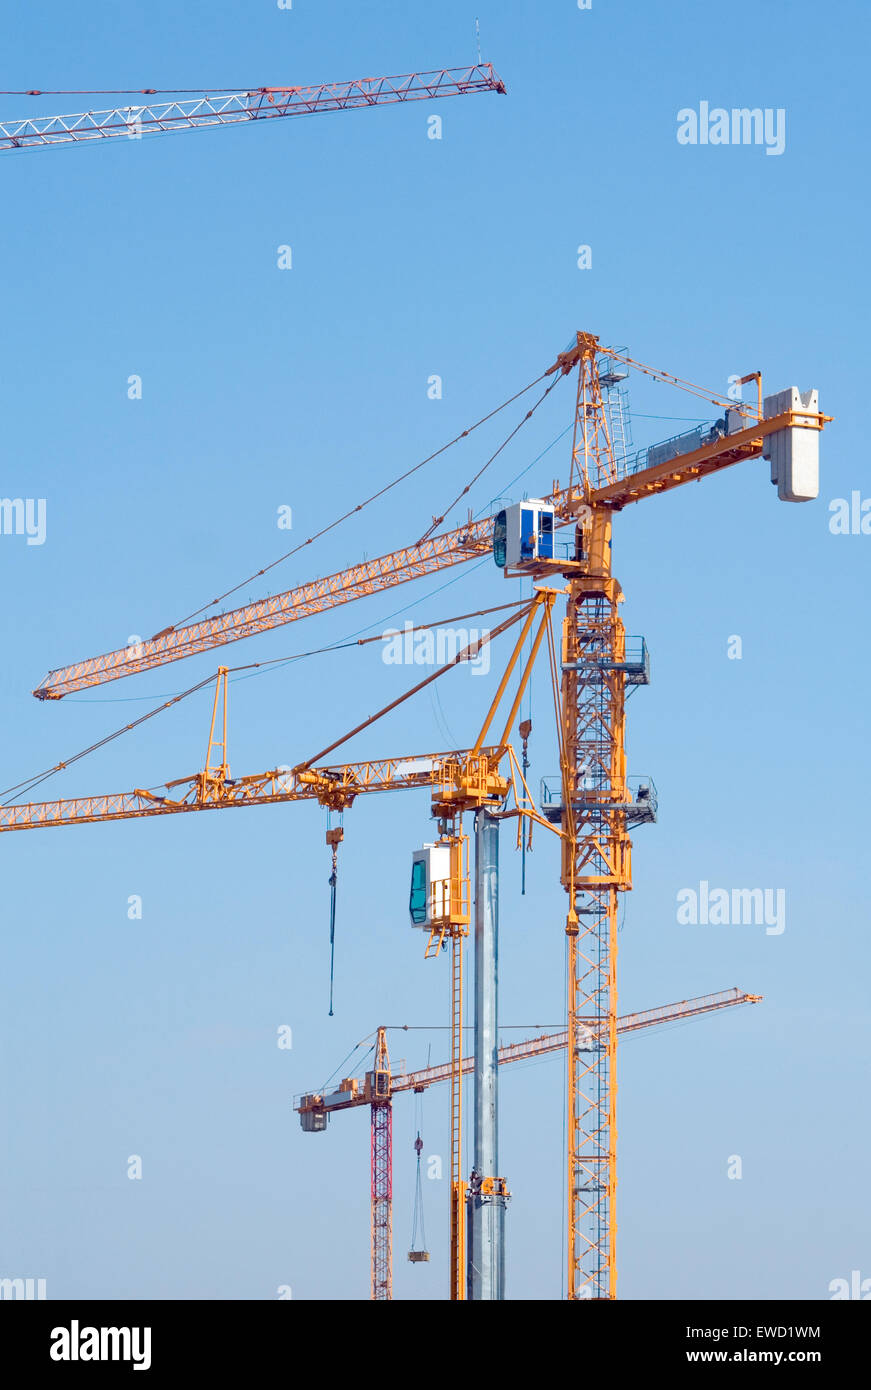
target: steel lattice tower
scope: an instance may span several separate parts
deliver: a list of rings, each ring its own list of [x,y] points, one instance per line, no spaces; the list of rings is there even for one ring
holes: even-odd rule
[[[584,502],[591,488],[613,481],[616,471],[598,379],[596,338],[581,334],[572,485],[577,491],[578,539],[589,562],[585,576],[570,575],[562,644],[563,882],[571,897],[568,918],[568,1297],[608,1299],[616,1297],[616,1067],[617,1011],[616,969],[618,894],[631,886],[624,737],[625,723],[625,632],[617,611],[622,594],[611,572],[611,512]]]
[[[372,1300],[387,1301],[392,1298],[392,1103],[390,1097],[390,1067],[384,1030],[379,1030],[372,1080],[371,1127],[371,1228]]]

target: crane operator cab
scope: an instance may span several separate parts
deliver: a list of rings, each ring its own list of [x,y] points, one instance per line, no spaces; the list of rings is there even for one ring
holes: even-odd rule
[[[409,907],[412,927],[430,929],[449,915],[450,902],[451,851],[449,845],[444,843],[425,844],[413,854]]]
[[[529,499],[497,512],[494,520],[493,551],[495,565],[503,569],[535,569],[540,562],[554,560],[554,508],[541,500]]]

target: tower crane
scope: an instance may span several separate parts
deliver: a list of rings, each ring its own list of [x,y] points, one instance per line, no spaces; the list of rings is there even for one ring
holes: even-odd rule
[[[180,92],[160,93],[154,88],[122,93],[129,96],[172,96],[172,100],[130,104],[109,109],[66,115],[36,116],[0,122],[0,152],[119,138],[137,138],[154,133],[166,133],[338,111],[488,92],[505,93],[505,85],[488,63],[464,67],[308,86],[264,86],[247,90],[205,89],[192,96]],[[15,95],[37,97],[51,94],[34,89]],[[96,93],[55,93],[55,95],[91,95]]]
[[[612,519],[624,506],[698,480],[749,457],[767,456],[781,501],[808,501],[818,495],[818,435],[827,419],[819,411],[817,393],[791,389],[763,399],[761,373],[749,373],[744,381],[757,380],[758,404],[754,413],[722,401],[727,414],[709,429],[696,431],[630,458],[619,457],[613,445],[602,362],[611,368],[633,364],[629,357],[603,350],[596,335],[579,332],[573,349],[561,358],[562,371],[578,370],[571,476],[562,506],[578,519],[575,560],[561,566],[568,588],[561,663],[562,882],[568,894],[568,1026],[570,1038],[582,1018],[591,1015],[607,1023],[607,1044],[589,1059],[568,1048],[568,1298],[616,1298],[616,1103],[617,1015],[616,960],[620,895],[631,887],[631,799],[628,792],[625,751],[625,704],[627,684],[639,678],[639,663],[631,659],[618,607],[624,596],[611,567]],[[661,380],[668,375],[642,366],[641,370]]]
[[[631,828],[655,817],[655,794],[650,784],[632,792],[625,757],[625,704],[627,688],[650,680],[646,644],[629,645],[618,610],[624,594],[612,570],[612,520],[624,507],[746,462],[765,457],[780,500],[799,503],[818,496],[818,435],[831,418],[820,413],[817,392],[790,388],[764,397],[760,372],[750,372],[741,380],[757,384],[756,408],[722,397],[601,343],[593,333],[577,332],[574,342],[542,373],[556,382],[576,373],[573,444],[567,484],[538,499],[433,536],[445,518],[441,516],[421,539],[404,549],[219,616],[164,628],[147,642],[51,671],[34,693],[45,701],[171,662],[473,559],[490,550],[504,576],[563,581],[567,605],[557,674],[560,759],[559,791],[543,809],[562,837],[561,880],[569,899],[565,927],[568,946],[567,1028],[570,1041],[585,1018],[594,1018],[601,1043],[589,1056],[574,1044],[568,1046],[567,1283],[569,1300],[616,1298],[616,1183],[617,930],[619,901],[631,885]],[[615,447],[609,391],[631,369],[714,403],[724,414],[705,426],[629,455]],[[559,527],[572,528],[570,540],[561,546],[554,534]]]
[[[345,811],[361,793],[429,786],[440,840],[427,848],[439,852],[439,873],[427,875],[421,896],[419,925],[428,930],[425,958],[436,958],[447,943],[451,943],[451,1298],[465,1298],[466,1186],[462,1179],[463,944],[471,918],[467,838],[461,821],[465,812],[504,808],[513,788],[518,814],[548,824],[526,806],[528,787],[520,799],[515,778],[520,769],[508,738],[545,634],[549,635],[556,590],[543,587],[514,613],[400,698],[297,767],[232,779],[228,759],[228,719],[229,667],[220,667],[216,678],[204,771],[166,783],[158,791],[141,789],[112,795],[0,806],[0,832],[313,799],[330,810]],[[473,651],[516,624],[519,635],[472,749],[421,757],[327,766],[320,765],[320,759],[448,670],[471,658]],[[373,1215],[373,1277],[378,1287],[389,1281],[389,1235],[377,1235],[389,1224],[380,1195]],[[391,1168],[389,1114],[373,1111],[372,1164],[379,1171]],[[522,668],[499,743],[491,746],[486,741],[516,668]],[[540,619],[528,656],[522,655],[536,618]],[[512,777],[503,776],[499,764],[508,756]],[[335,832],[326,832],[335,863]]]
[[[294,1105],[304,1132],[323,1132],[333,1114],[370,1106],[370,1172],[371,1300],[383,1301],[392,1299],[392,1176],[393,1172],[392,1097],[407,1092],[419,1093],[451,1079],[455,1071],[453,1061],[409,1072],[404,1069],[392,1073],[385,1026],[377,1028],[372,1067],[361,1077],[344,1078],[336,1090],[306,1093],[297,1098]],[[762,996],[743,992],[736,988],[618,1017],[617,1032],[620,1037],[646,1029],[760,1001]],[[568,1032],[564,1029],[498,1047],[498,1062],[501,1066],[563,1051],[567,1045]],[[597,1028],[601,1033],[602,1023],[590,1018],[581,1025],[586,1031],[584,1046],[589,1050],[597,1045]],[[473,1073],[475,1057],[465,1056],[460,1064],[462,1077]]]
[[[163,628],[150,639],[50,670],[32,694],[44,702],[163,666],[305,618],[491,554],[493,547],[494,518],[489,516],[438,533],[384,555],[212,617]],[[752,414],[734,403],[707,396],[728,411],[729,434],[715,427],[679,441],[659,459],[655,449],[643,450],[633,459],[604,462],[602,451],[612,447],[598,388],[599,405],[594,408],[591,400],[578,400],[570,479],[565,489],[556,484],[542,499],[553,508],[557,526],[577,525],[580,519],[591,519],[593,506],[609,517],[627,505],[764,455],[768,438],[796,429],[817,432],[830,417],[790,405],[763,419],[762,405]],[[596,375],[601,359],[611,368],[625,362],[661,380],[675,380],[660,371],[615,355],[590,334],[576,335],[591,342]],[[560,354],[543,375],[567,376],[580,366],[578,348]],[[578,414],[590,408],[585,430],[578,425]],[[594,389],[589,381],[582,388],[590,396]]]
[[[312,758],[293,767],[283,767],[235,778],[230,774],[228,746],[229,667],[219,667],[215,682],[204,770],[148,789],[39,802],[0,803],[0,833],[313,799],[330,811],[345,811],[364,793],[430,788],[435,802],[449,811],[474,792],[483,802],[503,803],[513,783],[497,771],[506,755],[514,767],[517,761],[508,742],[509,722],[500,746],[484,744],[509,676],[517,663],[521,643],[516,644],[508,669],[473,749],[366,760],[341,764],[322,764],[321,759],[447,671],[472,658],[470,647],[461,651],[443,667]],[[549,607],[547,591],[497,626],[481,642],[489,641],[543,606]],[[70,759],[31,780],[31,785],[67,767]],[[211,683],[207,679],[184,694],[190,694]],[[183,696],[170,698],[161,709],[176,704]],[[522,629],[523,641],[530,627],[527,620]]]

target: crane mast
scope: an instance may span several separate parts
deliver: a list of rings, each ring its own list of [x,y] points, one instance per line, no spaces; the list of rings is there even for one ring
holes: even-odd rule
[[[451,1079],[450,1200],[451,1300],[464,1301],[466,1296],[465,1273],[466,1249],[466,1185],[462,1175],[463,1107],[462,1071],[463,1049],[464,964],[463,953],[470,920],[468,864],[468,838],[456,832],[452,837],[451,850],[452,868],[450,886],[452,905],[452,919],[450,927],[451,957]]]
[[[385,1028],[378,1029],[371,1083],[370,1148],[371,1198],[371,1298],[377,1302],[391,1299],[392,1283],[392,1113],[390,1078],[390,1064]]]
[[[561,696],[563,723],[563,884],[570,897],[566,928],[568,949],[567,1052],[568,1086],[568,1299],[612,1299],[616,1297],[617,992],[616,975],[619,895],[631,888],[631,846],[626,819],[631,803],[626,780],[625,731],[626,638],[618,607],[623,595],[611,571],[611,513],[608,507],[590,505],[587,499],[597,489],[616,481],[617,469],[599,380],[596,337],[578,334],[578,385],[570,489],[576,494],[579,522],[577,555],[582,555],[584,573],[570,572],[563,630]],[[591,1042],[580,1020],[594,1018],[595,1037]]]

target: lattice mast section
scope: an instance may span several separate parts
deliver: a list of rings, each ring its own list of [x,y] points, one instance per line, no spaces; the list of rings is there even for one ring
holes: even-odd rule
[[[632,448],[632,432],[628,390],[624,384],[629,374],[627,365],[612,359],[600,363],[599,381],[615,465],[620,472],[624,472],[626,463]],[[615,349],[626,357],[626,348]]]
[[[389,1301],[392,1297],[392,1104],[390,1096],[390,1068],[385,1029],[379,1029],[374,1062],[371,1110],[371,1300],[376,1301]]]
[[[597,366],[598,340],[593,334],[577,333],[577,350],[580,355],[570,487],[576,493],[586,494],[591,490],[617,481],[617,462],[612,435],[611,412],[604,399]]]
[[[451,1274],[451,1300],[464,1301],[466,1293],[466,1211],[465,1207],[466,1185],[462,1177],[463,1097],[462,1053],[463,1049],[463,959],[464,937],[460,929],[454,929],[451,938],[451,1186],[450,1192]]]
[[[616,464],[598,377],[596,338],[581,334],[573,471],[576,507],[589,573],[570,577],[562,650],[563,792],[563,882],[571,898],[567,922],[568,952],[568,1299],[612,1299],[616,1297],[616,1159],[617,931],[619,894],[631,887],[630,844],[626,829],[625,702],[625,634],[617,607],[623,596],[611,572],[611,511],[585,502],[592,489],[616,478]]]
[[[451,805],[435,797],[439,813],[440,842],[450,846],[450,877],[432,884],[431,927],[425,957],[437,958],[443,946],[450,942],[451,980],[450,1145],[450,1301],[466,1301],[466,1184],[462,1177],[463,1131],[463,1077],[464,943],[469,931],[470,915],[470,886],[468,866],[468,839],[462,829],[462,804]],[[458,787],[465,783],[469,774],[454,763]],[[445,764],[445,786],[454,781]]]

